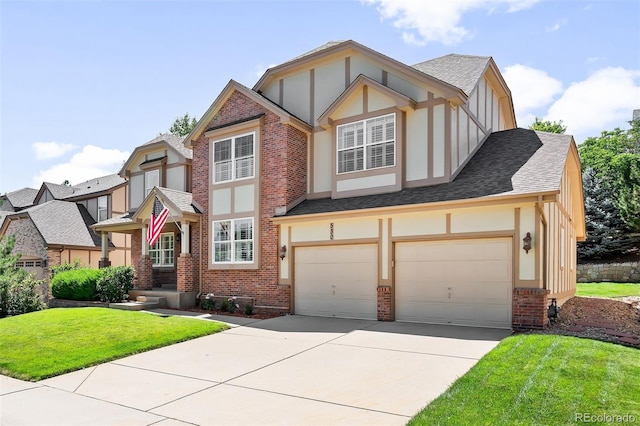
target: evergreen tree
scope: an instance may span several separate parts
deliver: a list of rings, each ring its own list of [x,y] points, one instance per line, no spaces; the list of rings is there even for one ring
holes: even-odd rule
[[[583,173],[583,188],[584,194],[587,237],[586,241],[578,243],[578,259],[582,261],[597,260],[606,260],[627,254],[635,247],[640,246],[640,237],[631,235],[614,202],[612,187],[604,182],[602,178],[598,177],[595,170],[588,168]]]

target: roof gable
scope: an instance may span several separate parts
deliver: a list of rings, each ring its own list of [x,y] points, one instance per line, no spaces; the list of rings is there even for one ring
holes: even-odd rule
[[[288,124],[310,135],[312,128],[305,122],[264,97],[239,83],[231,79],[227,85],[214,101],[198,122],[189,135],[185,138],[184,143],[185,147],[191,148],[196,140],[207,130],[208,125],[232,94],[237,91],[241,93],[253,101],[259,104],[279,117],[282,124]]]
[[[291,60],[267,70],[252,89],[257,92],[261,91],[272,80],[285,73],[287,73],[299,68],[310,67],[314,66],[315,62],[322,61],[334,56],[346,56],[351,53],[356,52],[373,59],[377,62],[381,63],[384,67],[397,73],[401,76],[413,78],[427,83],[439,88],[445,93],[445,97],[453,102],[457,98],[466,98],[465,94],[458,88],[434,76],[429,75],[360,44],[352,40],[338,42],[330,42],[323,45]]]
[[[134,150],[125,162],[118,174],[122,177],[126,177],[128,172],[138,163],[140,156],[162,149],[170,150],[178,156],[180,162],[186,163],[191,161],[192,157],[192,151],[188,149],[183,145],[184,137],[179,136],[168,133],[160,135],[149,141],[135,148]]]
[[[17,213],[11,214],[4,218],[2,233],[6,232],[6,228],[13,218],[19,219],[28,217],[33,223],[47,245],[56,245],[93,248],[101,246],[100,238],[90,230],[90,226],[95,222],[84,206],[72,202],[53,200],[29,208]]]
[[[350,100],[352,96],[366,87],[381,94],[395,104],[396,107],[402,110],[415,109],[416,105],[416,101],[381,84],[364,75],[359,75],[352,83],[327,109],[318,119],[318,124],[328,129],[333,114],[338,111],[340,107]]]

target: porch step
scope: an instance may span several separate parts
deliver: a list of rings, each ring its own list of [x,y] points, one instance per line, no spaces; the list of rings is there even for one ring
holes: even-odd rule
[[[162,308],[166,308],[167,306],[167,301],[166,297],[159,296],[139,295],[137,296],[136,297],[136,302],[147,303],[154,303],[158,304],[158,307]]]
[[[162,284],[161,287],[164,290],[172,290],[176,291],[177,289],[177,284],[173,283],[174,284]]]
[[[109,304],[109,308],[124,310],[135,311],[148,310],[155,309],[159,308],[159,303],[155,302],[139,302],[135,301],[137,302],[133,302],[111,303]]]

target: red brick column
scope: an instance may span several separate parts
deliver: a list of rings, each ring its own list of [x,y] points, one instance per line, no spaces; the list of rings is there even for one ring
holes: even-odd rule
[[[138,275],[137,288],[140,289],[149,289],[149,290],[153,288],[153,272],[152,261],[149,256],[141,256],[141,257],[138,263],[138,267],[137,271]]]
[[[190,254],[186,254],[182,253],[177,260],[177,291],[182,292],[193,292],[198,290],[196,280],[196,265],[195,258]]]
[[[110,267],[111,265],[111,261],[108,259],[101,259],[99,262],[99,268],[103,268]]]
[[[515,288],[513,292],[513,303],[512,326],[514,330],[522,330],[543,329],[547,324],[547,318],[548,296],[550,291],[546,289],[534,288]]]
[[[392,294],[391,287],[387,286],[377,286],[377,319],[380,321],[394,321]]]

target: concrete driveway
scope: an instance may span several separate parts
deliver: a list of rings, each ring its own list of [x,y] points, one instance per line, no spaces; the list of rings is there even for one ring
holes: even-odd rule
[[[31,383],[0,376],[0,425],[252,425],[377,425],[403,425],[419,410],[445,390],[455,379],[464,374],[486,353],[510,332],[506,330],[295,316],[287,316],[268,320],[258,321],[229,317],[220,318],[237,322],[233,328],[224,332],[136,355],[35,383]]]

